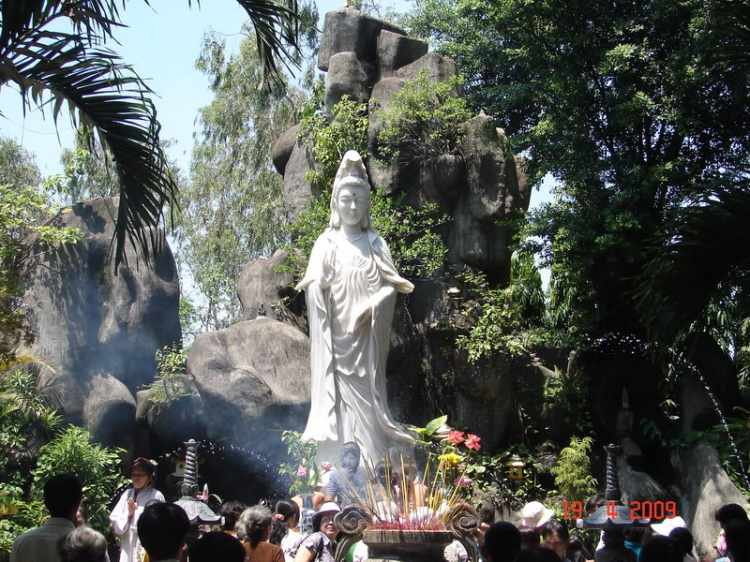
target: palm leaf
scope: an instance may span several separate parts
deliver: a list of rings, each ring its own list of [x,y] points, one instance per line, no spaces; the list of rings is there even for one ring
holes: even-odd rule
[[[130,68],[120,63],[119,57],[110,50],[102,48],[87,48],[76,37],[67,34],[42,31],[25,37],[8,56],[0,58],[0,74],[17,82],[25,99],[31,98],[40,107],[52,101],[54,120],[58,118],[65,102],[70,107],[74,121],[83,129],[96,129],[101,144],[109,150],[121,187],[116,234],[116,267],[124,258],[127,239],[142,250],[158,247],[157,229],[165,203],[174,204],[177,187],[158,139],[159,128],[153,103],[146,96],[150,91]],[[148,251],[142,253],[148,259]]]
[[[648,265],[644,272],[637,294],[641,313],[654,332],[666,338],[674,338],[698,327],[712,302],[738,287],[750,288],[750,219],[750,190],[744,181],[734,187],[720,190],[702,205],[688,210],[682,216],[682,222],[672,242],[666,245]]]

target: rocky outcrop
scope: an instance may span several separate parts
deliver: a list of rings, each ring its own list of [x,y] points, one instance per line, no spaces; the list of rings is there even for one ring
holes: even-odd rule
[[[747,510],[750,506],[747,500],[727,476],[715,449],[701,442],[690,448],[673,449],[671,456],[671,462],[675,478],[679,511],[693,533],[697,559],[713,558],[715,554],[713,546],[720,528],[714,516],[717,509],[725,504],[734,503],[741,505]]]
[[[56,374],[42,373],[38,384],[69,421],[84,426],[100,443],[129,445],[135,421],[135,393],[138,388],[154,380],[156,374],[155,353],[157,349],[180,340],[181,334],[178,315],[179,283],[174,259],[162,232],[155,234],[160,246],[151,249],[152,255],[149,264],[129,245],[126,250],[127,265],[121,264],[115,273],[112,256],[114,219],[117,215],[119,198],[89,200],[65,209],[52,219],[53,224],[78,228],[83,235],[76,244],[52,248],[36,237],[30,240],[35,258],[29,265],[29,276],[24,298],[28,308],[28,316],[35,336],[37,353],[55,368]]]
[[[247,445],[264,436],[270,430],[273,434],[268,438],[278,440],[278,429],[301,429],[306,419],[310,400],[309,339],[293,326],[263,317],[248,321],[243,321],[226,329],[198,335],[189,353],[188,372],[194,379],[203,404],[209,439],[224,440]]]

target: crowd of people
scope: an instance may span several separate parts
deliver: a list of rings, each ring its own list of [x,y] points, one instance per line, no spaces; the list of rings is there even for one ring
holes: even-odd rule
[[[341,506],[353,498],[346,490],[321,493],[313,511],[303,509],[301,497],[278,501],[273,506],[263,505],[248,506],[238,501],[225,502],[220,509],[222,528],[196,530],[181,506],[164,501],[164,496],[153,488],[155,462],[137,458],[131,469],[132,487],[123,493],[109,517],[120,544],[119,561],[133,562],[333,562],[340,533],[335,521]],[[473,536],[485,562],[615,562],[696,562],[692,534],[679,516],[647,527],[630,527],[619,533],[603,534],[594,552],[588,552],[581,537],[570,532],[565,522],[554,519],[554,512],[538,502],[530,502],[523,507],[521,524],[517,526],[505,521],[495,522],[494,508],[480,510],[482,524]],[[85,510],[81,509],[82,487],[75,475],[61,474],[48,480],[44,487],[44,501],[50,516],[42,525],[16,537],[9,562],[109,562],[108,542],[104,536],[87,525]],[[722,530],[715,547],[717,555],[709,559],[716,562],[750,562],[750,523],[746,511],[736,503],[720,507],[715,516]],[[450,562],[463,562],[467,557],[465,548],[457,541],[446,549],[445,558]],[[367,546],[361,542],[352,547],[346,558],[352,562],[367,562]],[[589,514],[599,506],[599,498],[592,498],[587,507]]]

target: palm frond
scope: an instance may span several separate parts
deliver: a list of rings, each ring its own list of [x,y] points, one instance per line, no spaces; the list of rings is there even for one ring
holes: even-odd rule
[[[664,247],[645,269],[640,286],[636,292],[641,313],[654,332],[666,338],[674,338],[689,331],[701,322],[712,302],[735,287],[750,288],[750,209],[750,190],[743,182],[730,189],[722,189],[702,205],[687,211],[673,241]]]
[[[289,60],[295,66],[299,66],[297,61],[300,50],[299,45],[299,36],[301,19],[299,13],[297,0],[237,0],[250,19],[255,31],[258,51],[263,70],[264,78],[270,78],[275,81],[278,79],[279,69],[277,63],[280,59],[289,70]]]
[[[53,117],[56,121],[65,103],[69,106],[73,119],[83,128],[96,130],[100,143],[108,148],[121,186],[121,192],[116,231],[116,267],[124,258],[126,241],[143,250],[142,255],[148,260],[148,248],[156,248],[161,240],[156,233],[165,203],[174,204],[177,187],[169,168],[167,158],[159,143],[159,128],[153,103],[145,96],[151,91],[129,67],[120,63],[120,59],[113,51],[102,48],[87,48],[77,37],[62,33],[41,31],[27,36],[9,53],[0,57],[0,75],[17,83],[27,103],[30,97],[39,107],[52,102]]]

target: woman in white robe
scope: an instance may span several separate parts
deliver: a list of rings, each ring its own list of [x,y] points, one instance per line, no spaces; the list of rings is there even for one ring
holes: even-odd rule
[[[137,531],[137,522],[146,505],[153,501],[165,501],[164,495],[153,487],[156,462],[142,458],[137,458],[133,463],[131,471],[132,488],[128,488],[121,496],[117,504],[110,515],[110,520],[115,534],[120,537],[121,545],[120,562],[142,562],[145,551],[140,547]]]
[[[303,439],[318,441],[318,460],[337,461],[342,444],[351,441],[358,443],[365,461],[374,467],[392,448],[408,454],[415,442],[414,438],[393,419],[387,403],[385,371],[396,292],[411,293],[413,285],[398,274],[386,243],[370,226],[370,187],[364,165],[358,153],[349,150],[344,156],[333,187],[330,226],[318,238],[312,250],[306,274],[297,288],[306,292],[311,342],[311,409]]]

